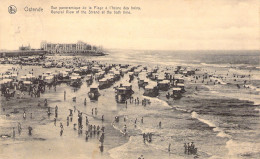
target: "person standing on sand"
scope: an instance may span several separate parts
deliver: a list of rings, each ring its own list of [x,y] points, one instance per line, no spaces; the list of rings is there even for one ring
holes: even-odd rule
[[[104,121],[104,115],[102,115],[102,119],[101,119],[103,123]]]
[[[56,118],[54,118],[54,124],[56,127]]]
[[[66,100],[66,91],[64,91],[64,100]]]
[[[50,107],[48,107],[48,112],[47,110],[48,118],[50,116],[51,112],[50,111]]]
[[[26,119],[26,112],[24,111],[23,115],[23,119]]]
[[[190,143],[187,144],[187,150],[189,156],[190,153]]]
[[[21,128],[22,130],[20,122],[18,122],[18,132],[20,136],[21,132]]]
[[[15,128],[13,126],[13,138],[15,138]]]
[[[124,127],[124,133],[126,133],[127,126],[125,124]]]
[[[191,142],[190,148],[191,154],[194,154],[194,151],[195,147],[194,142]]]
[[[95,108],[95,115],[97,115],[97,108]]]
[[[69,126],[69,115],[67,118],[67,126]]]
[[[169,143],[168,150],[169,154],[171,150],[171,144]]]
[[[28,132],[31,137],[32,134],[32,129],[33,131],[32,127],[29,126],[28,128]]]
[[[55,116],[57,119],[58,115],[58,106],[56,104],[55,111]]]
[[[187,145],[188,144],[184,143],[184,154],[187,154]]]
[[[159,128],[161,128],[161,120],[159,123]]]
[[[96,124],[95,126],[94,124],[93,129],[94,134],[96,134]]]
[[[88,136],[88,131],[86,131],[85,135],[86,133],[86,137],[85,140],[88,141],[89,135]]]
[[[47,99],[44,100],[44,105],[47,106],[48,104]]]
[[[100,131],[100,126],[98,124],[97,129],[97,135],[99,135]]]
[[[84,100],[84,106],[86,106],[87,102],[86,97]]]
[[[105,128],[103,125],[101,129],[104,134]]]
[[[60,132],[60,136],[64,135],[63,134],[63,129],[64,131],[63,125],[64,124],[60,123],[60,128],[61,128]]]
[[[69,109],[70,113],[69,116],[73,116],[73,110],[71,109]]]
[[[72,125],[74,126],[73,129],[76,130],[77,130],[76,127],[77,124],[75,123]]]
[[[88,118],[86,115],[86,127],[89,123]]]

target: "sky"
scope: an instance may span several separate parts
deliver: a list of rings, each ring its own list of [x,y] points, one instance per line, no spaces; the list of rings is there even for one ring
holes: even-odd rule
[[[80,40],[95,45],[101,45],[105,48],[134,49],[165,50],[257,50],[260,48],[259,37],[260,32],[259,17],[259,0],[156,0],[79,0],[75,1],[71,0],[1,0],[0,13],[0,49],[18,49],[19,46],[29,44],[34,48],[39,48],[42,40],[55,43],[75,43]],[[140,7],[141,11],[132,11],[132,15],[54,15],[50,13],[51,6],[68,6],[81,7],[98,6],[102,7],[111,6],[125,6],[129,7],[134,6]],[[23,11],[26,6],[35,8],[42,7],[43,13],[27,12]],[[15,5],[17,8],[17,14],[8,14],[8,5]]]

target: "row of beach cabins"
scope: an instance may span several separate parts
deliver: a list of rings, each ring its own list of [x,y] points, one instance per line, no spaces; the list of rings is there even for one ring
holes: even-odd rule
[[[147,69],[146,66],[142,71],[141,69],[139,75],[138,79],[138,83],[139,87],[143,87],[144,89],[144,95],[147,96],[154,97],[158,96],[160,90],[161,91],[168,91],[172,88],[172,94],[169,93],[165,96],[168,98],[172,97],[173,98],[181,98],[182,95],[185,91],[184,76],[190,76],[195,74],[195,70],[193,70],[189,68],[183,68],[179,66],[174,69],[168,69],[168,68],[160,70],[159,67],[155,67],[151,69]]]
[[[7,93],[6,90],[14,89],[19,89],[25,91],[34,92],[38,96],[45,91],[45,86],[55,85],[59,83],[66,83],[73,87],[81,87],[83,79],[91,86],[88,95],[91,100],[97,100],[100,95],[99,90],[111,87],[115,82],[120,80],[126,73],[129,77],[127,81],[122,81],[119,85],[115,87],[115,97],[117,102],[122,103],[131,97],[134,92],[131,83],[136,76],[137,78],[139,88],[144,88],[144,96],[157,97],[160,91],[168,91],[172,88],[172,94],[168,93],[166,98],[180,98],[185,91],[184,76],[195,75],[195,70],[179,66],[174,69],[160,69],[159,67],[149,68],[138,65],[107,64],[101,64],[95,61],[87,61],[75,57],[73,60],[64,58],[56,60],[51,58],[43,59],[39,59],[40,57],[36,58],[32,58],[36,65],[40,65],[44,68],[63,68],[58,71],[52,72],[46,72],[36,77],[32,74],[25,75],[18,78],[18,74],[11,70],[9,70],[2,75],[1,86],[2,93],[6,93],[10,96],[10,92]],[[27,60],[22,59],[23,62]]]
[[[10,97],[10,90],[14,89],[14,90],[18,89],[22,91],[27,91],[31,92],[35,88],[41,87],[41,92],[45,92],[45,86],[55,85],[59,83],[66,83],[73,87],[79,87],[82,85],[82,81],[84,77],[88,85],[91,85],[90,90],[88,93],[90,99],[97,100],[98,96],[100,95],[98,90],[108,88],[121,78],[125,73],[134,69],[134,66],[124,65],[118,65],[108,64],[104,65],[94,61],[88,62],[77,59],[72,60],[74,61],[64,59],[58,60],[47,59],[43,62],[39,62],[38,65],[40,65],[44,68],[49,68],[53,67],[60,68],[65,68],[58,71],[52,72],[47,71],[40,75],[36,76],[32,74],[27,74],[18,78],[18,74],[13,69],[9,69],[9,70],[2,74],[1,86],[2,93],[6,96]],[[97,81],[94,85],[92,81]],[[39,63],[43,63],[42,65]]]

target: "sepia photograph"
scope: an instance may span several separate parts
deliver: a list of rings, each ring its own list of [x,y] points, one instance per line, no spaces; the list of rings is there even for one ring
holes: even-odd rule
[[[259,0],[86,0],[1,0],[0,13],[0,159],[260,159],[260,19]]]

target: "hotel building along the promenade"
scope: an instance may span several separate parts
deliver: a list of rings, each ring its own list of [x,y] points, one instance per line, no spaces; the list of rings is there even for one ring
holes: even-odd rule
[[[90,45],[81,41],[79,41],[76,43],[65,44],[63,43],[49,43],[45,41],[44,41],[42,42],[41,43],[41,48],[49,53],[86,53],[90,51],[97,51],[95,52],[101,51],[101,47],[98,47]]]

